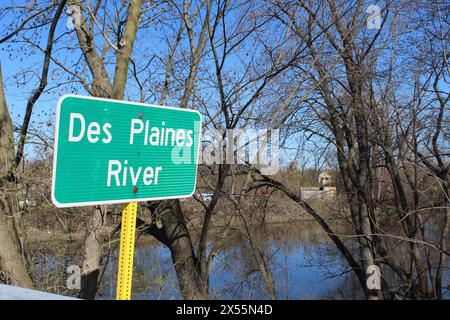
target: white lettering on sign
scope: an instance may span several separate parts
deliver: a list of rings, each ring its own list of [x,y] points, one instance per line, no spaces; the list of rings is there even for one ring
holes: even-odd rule
[[[136,169],[128,165],[128,161],[126,160],[122,163],[118,160],[109,160],[108,166],[107,185],[109,187],[111,186],[111,182],[114,177],[116,187],[126,186],[128,181],[131,180],[131,185],[135,186],[138,182],[141,177],[144,185],[158,184],[158,180],[159,174],[162,170],[162,166],[154,167],[146,167],[143,171],[143,167],[138,167],[136,171]]]
[[[144,122],[140,119],[131,119],[130,135],[130,139],[129,141],[130,145],[133,145],[135,141],[134,137],[136,135],[140,137],[143,144],[146,145],[150,144],[152,146],[175,146],[181,147],[185,146],[189,148],[193,145],[193,138],[192,140],[193,131],[191,130],[168,128],[165,127],[166,124],[165,121],[162,122],[160,127],[150,127],[150,121],[148,120]]]
[[[70,114],[69,133],[69,141],[72,142],[79,142],[82,138],[84,134],[85,129],[85,125],[84,118],[81,114],[77,113],[72,113]],[[81,129],[79,135],[75,137],[73,133],[74,129],[74,123],[75,119],[79,119],[81,123]]]
[[[132,119],[131,123],[130,138],[130,142],[131,146],[133,144],[133,140],[134,134],[139,133],[141,133],[143,130],[143,123],[141,120],[137,119]],[[138,125],[138,127],[135,126]]]
[[[82,114],[76,113],[70,113],[69,132],[69,136],[68,138],[69,142],[80,142],[83,138],[86,130],[86,123],[84,118]],[[87,128],[87,138],[90,143],[95,143],[99,141],[99,136],[101,135],[100,124],[96,122],[90,122]],[[101,139],[103,143],[107,144],[112,141],[112,136],[110,132],[111,127],[112,127],[110,123],[105,123],[102,127],[103,133],[104,131],[105,137]],[[75,122],[79,122],[80,126],[80,130],[76,135],[74,131]]]
[[[87,134],[88,141],[92,143],[96,143],[99,140],[98,135],[100,135],[100,126],[97,122],[93,122],[89,124]]]
[[[189,148],[193,146],[193,130],[176,129],[164,126],[167,124],[163,120],[159,127],[155,126],[150,128],[150,120],[144,121],[140,119],[131,119],[129,140],[129,144],[132,145],[138,140],[144,145],[157,146],[173,146],[172,155],[175,164],[191,163]],[[107,179],[107,187],[115,186],[121,187],[131,183],[132,186],[136,186],[141,178],[144,185],[157,185],[159,175],[162,170],[162,166],[152,167],[142,167],[134,168],[128,165],[128,161],[109,160],[108,164]],[[113,126],[109,123],[101,124],[95,121],[91,122],[87,124],[83,115],[79,113],[70,113],[69,134],[68,138],[69,142],[79,142],[86,138],[89,143],[97,143],[100,141],[108,145],[112,140],[112,135],[110,130]],[[180,150],[183,150],[183,157],[179,157]]]

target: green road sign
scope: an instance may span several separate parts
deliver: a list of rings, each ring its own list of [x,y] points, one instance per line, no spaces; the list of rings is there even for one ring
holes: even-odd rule
[[[65,95],[60,98],[57,108],[52,185],[52,201],[58,207],[63,207],[118,203],[188,197],[195,192],[198,156],[200,144],[201,116],[199,112],[192,110],[72,95]]]

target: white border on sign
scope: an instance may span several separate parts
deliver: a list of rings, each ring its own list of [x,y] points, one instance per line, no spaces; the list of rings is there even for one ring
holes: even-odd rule
[[[55,127],[54,148],[53,160],[52,179],[51,199],[54,205],[59,208],[100,205],[105,204],[117,204],[131,202],[140,202],[156,200],[161,200],[183,198],[191,197],[195,192],[197,179],[199,154],[200,152],[202,129],[202,116],[200,112],[196,110],[172,107],[151,104],[147,104],[128,101],[93,97],[70,94],[65,94],[60,97],[57,104],[56,119]],[[60,120],[60,110],[62,102],[69,97],[110,102],[114,102],[123,104],[136,105],[148,107],[152,107],[166,109],[197,113],[199,115],[200,121],[199,135],[197,153],[197,165],[195,169],[195,177],[193,189],[191,193],[186,195],[182,195],[163,197],[156,197],[132,199],[97,201],[87,202],[61,203],[58,202],[55,197],[55,185],[56,169],[58,149],[59,124]]]

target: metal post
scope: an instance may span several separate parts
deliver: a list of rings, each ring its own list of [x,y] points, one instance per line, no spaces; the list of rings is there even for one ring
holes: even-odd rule
[[[132,202],[125,205],[122,212],[121,234],[120,241],[120,247],[118,265],[117,291],[116,296],[116,300],[130,300],[131,298],[132,279],[133,267],[135,232],[137,212],[137,202]]]

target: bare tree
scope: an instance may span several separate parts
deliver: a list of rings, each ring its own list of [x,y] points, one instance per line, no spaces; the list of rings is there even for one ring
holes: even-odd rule
[[[3,80],[0,65],[0,151],[1,153],[0,164],[0,239],[1,243],[0,248],[0,270],[3,274],[1,280],[12,284],[30,288],[33,286],[32,281],[28,273],[26,262],[18,236],[16,226],[17,221],[14,217],[18,214],[18,210],[17,199],[14,197],[16,192],[14,183],[9,180],[10,170],[14,164],[14,144],[13,129],[11,120],[7,106],[3,86]]]

